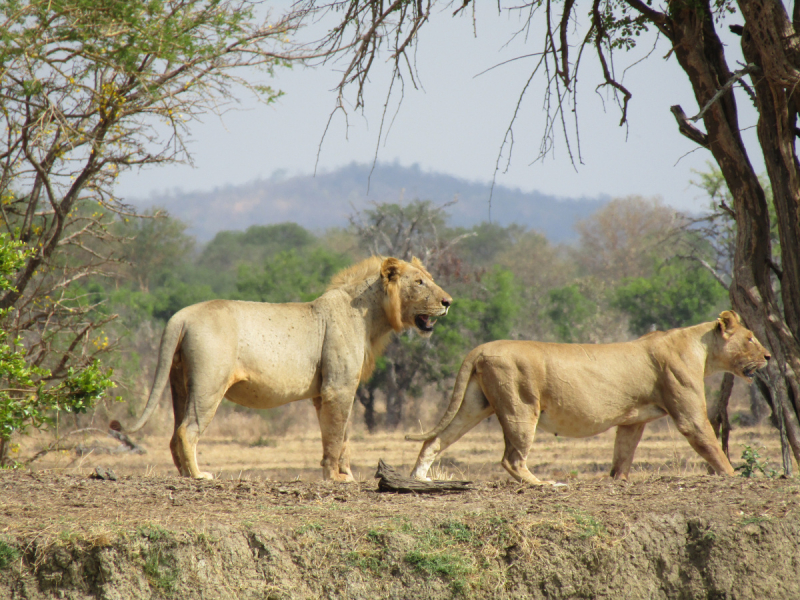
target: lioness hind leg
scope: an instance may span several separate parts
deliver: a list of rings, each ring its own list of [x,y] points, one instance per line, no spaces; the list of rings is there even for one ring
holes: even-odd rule
[[[527,465],[528,454],[533,443],[539,418],[540,403],[529,378],[521,374],[514,368],[501,368],[498,364],[496,368],[485,372],[482,379],[484,392],[495,410],[504,434],[505,449],[501,464],[512,477],[521,482],[533,485],[555,484],[551,481],[543,482],[530,472]]]
[[[610,476],[616,479],[627,480],[637,446],[641,439],[646,423],[640,423],[631,425],[618,425],[615,441],[613,460],[611,469]]]
[[[511,476],[520,482],[534,485],[553,484],[553,481],[543,481],[539,479],[528,469],[527,462],[529,451],[532,445],[535,433],[535,423],[526,427],[524,423],[516,422],[510,432],[507,428],[508,420],[505,418],[500,421],[504,432],[505,449],[501,464]]]
[[[473,380],[468,385],[461,406],[450,424],[439,435],[424,442],[414,468],[410,477],[420,480],[430,480],[428,473],[431,466],[443,451],[451,445],[480,422],[495,412],[486,399],[478,383]]]

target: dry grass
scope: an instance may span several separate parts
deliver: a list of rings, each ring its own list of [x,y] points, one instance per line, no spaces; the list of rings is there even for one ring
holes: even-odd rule
[[[198,445],[198,460],[201,467],[224,479],[318,480],[320,476],[321,443],[315,418],[305,430],[296,428],[284,436],[271,435],[258,416],[241,413],[233,413],[216,420]],[[116,444],[111,438],[93,437],[80,440],[85,447],[96,447],[95,451],[78,457],[73,450],[55,451],[32,464],[35,469],[51,469],[67,473],[88,473],[97,466],[111,467],[120,475],[160,476],[176,474],[168,447],[169,435],[144,436],[140,443],[147,451],[145,455],[113,454]],[[614,434],[612,430],[601,435],[584,439],[563,438],[542,433],[537,438],[527,462],[538,477],[562,481],[599,478],[607,475],[613,452]],[[503,450],[502,434],[496,419],[492,418],[466,435],[444,453],[440,462],[434,464],[432,472],[437,479],[493,481],[509,478],[499,463]],[[667,419],[648,427],[638,448],[632,471],[633,478],[654,474],[693,475],[706,473],[705,463]],[[351,435],[353,473],[359,481],[371,480],[379,458],[403,471],[411,471],[421,444],[403,440],[404,432],[371,434],[357,431]],[[779,439],[775,430],[767,424],[754,427],[735,429],[730,440],[731,456],[734,467],[741,463],[741,454],[745,444],[758,449],[761,455],[776,470],[781,464]],[[45,443],[45,438],[30,437],[23,440],[21,455],[31,454]]]
[[[225,403],[201,439],[198,449],[199,466],[224,479],[256,479],[317,481],[320,477],[321,443],[316,414],[310,401],[301,401],[268,411],[247,410]],[[78,444],[95,449],[92,453],[79,456],[72,450],[52,452],[32,464],[35,469],[53,469],[64,472],[88,473],[97,466],[112,467],[119,475],[164,476],[177,474],[168,446],[173,420],[169,400],[165,397],[141,437],[134,436],[148,452],[143,455],[116,454],[117,442],[102,435],[68,440],[71,448]],[[425,429],[436,423],[447,399],[432,393],[427,399],[415,401],[408,414],[420,419],[396,432],[371,434],[364,427],[363,408],[357,401],[353,409],[351,432],[353,474],[361,481],[372,480],[379,458],[402,471],[411,471],[421,444],[403,440],[405,432]],[[584,440],[558,437],[542,432],[538,435],[528,461],[529,467],[540,478],[564,481],[605,477],[610,469],[615,433],[614,429]],[[503,451],[502,433],[495,417],[490,417],[449,448],[432,468],[434,478],[485,481],[507,480],[508,476],[499,464]],[[706,473],[706,464],[691,448],[669,419],[662,419],[649,425],[637,450],[631,477],[643,477],[654,474],[693,475]],[[756,427],[734,427],[730,443],[731,462],[736,466],[742,463],[741,454],[746,445],[757,449],[770,466],[779,470],[781,463],[780,445],[777,431],[765,421]],[[749,398],[746,385],[738,381],[729,408],[730,415],[749,414]],[[20,457],[30,456],[53,440],[46,435],[21,438]],[[710,379],[709,390],[716,389],[717,381]],[[95,416],[98,423],[113,415]]]

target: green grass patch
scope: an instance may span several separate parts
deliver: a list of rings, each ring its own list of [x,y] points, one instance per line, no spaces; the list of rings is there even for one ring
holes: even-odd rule
[[[441,524],[440,528],[444,534],[446,536],[457,542],[466,543],[473,543],[475,536],[468,526],[457,521],[448,521]]]
[[[322,530],[322,525],[318,523],[308,523],[301,526],[296,529],[296,535],[303,535],[310,532],[318,532]]]
[[[390,565],[383,560],[379,554],[371,552],[350,552],[345,557],[346,564],[368,573],[378,576],[382,576],[389,573],[391,569]]]
[[[157,525],[148,525],[137,528],[137,533],[150,542],[141,552],[144,563],[143,571],[151,586],[166,594],[173,594],[176,590],[179,574],[177,562],[170,549],[174,544],[174,537],[173,533]]]
[[[579,538],[586,539],[594,537],[604,537],[607,533],[605,526],[601,522],[591,515],[578,511],[570,511],[571,515],[580,529],[579,532]]]
[[[144,563],[143,570],[149,581],[152,586],[164,592],[171,593],[175,591],[179,573],[174,556],[159,544],[155,544],[143,552]]]
[[[453,552],[427,552],[419,550],[414,550],[405,554],[404,561],[413,567],[416,571],[432,575],[444,576],[452,579],[456,579],[464,576],[472,574],[473,570],[472,566],[463,556]]]
[[[137,533],[143,537],[144,537],[152,542],[157,542],[170,541],[174,538],[171,532],[157,525],[148,525],[144,526],[137,527]]]
[[[273,448],[278,446],[278,441],[272,438],[267,438],[261,435],[258,439],[250,444],[250,447],[264,447]]]
[[[770,518],[765,516],[752,516],[750,517],[746,517],[742,519],[741,524],[744,525],[753,524],[757,524],[765,522],[769,522]]]
[[[16,549],[0,539],[0,569],[4,569],[8,567],[11,563],[19,557],[19,553]]]

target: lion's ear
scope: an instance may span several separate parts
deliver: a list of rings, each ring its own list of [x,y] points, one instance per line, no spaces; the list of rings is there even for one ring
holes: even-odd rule
[[[433,280],[432,276],[427,270],[420,260],[415,256],[411,260],[411,265],[419,270],[425,274],[429,279]]]
[[[399,278],[402,268],[401,261],[393,257],[389,257],[384,260],[381,266],[381,275],[385,287],[390,281],[395,281]]]
[[[718,326],[722,334],[726,338],[733,333],[734,329],[741,324],[741,320],[738,314],[733,311],[723,311],[717,320]]]

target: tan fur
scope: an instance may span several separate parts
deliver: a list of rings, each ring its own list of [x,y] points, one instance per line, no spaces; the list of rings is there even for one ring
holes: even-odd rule
[[[718,444],[707,416],[703,378],[715,372],[726,371],[750,380],[756,370],[765,366],[770,355],[733,311],[724,311],[716,321],[690,327],[649,334],[631,342],[612,344],[553,344],[528,341],[496,341],[476,347],[465,359],[458,374],[449,406],[438,425],[430,433],[405,436],[412,440],[425,440],[411,476],[424,480],[431,465],[441,452],[487,416],[496,414],[504,432],[505,450],[501,465],[518,481],[534,484],[542,483],[528,470],[527,459],[537,428],[566,437],[590,437],[617,426],[611,476],[627,480],[636,447],[647,422],[669,415],[694,449],[709,463],[716,473],[731,475],[735,472]]]
[[[306,398],[312,398],[321,424],[324,478],[352,482],[346,430],[358,382],[369,376],[392,331],[414,327],[425,337],[433,331],[431,318],[446,314],[452,300],[420,265],[391,258],[372,257],[334,276],[327,291],[313,302],[278,304],[218,300],[192,305],[180,311],[169,320],[162,337],[154,384],[142,417],[129,431],[141,429],[153,413],[169,379],[172,392],[176,428],[170,444],[174,462],[182,475],[209,479],[211,475],[198,470],[195,445],[209,423],[223,398],[250,408],[270,408]]]

